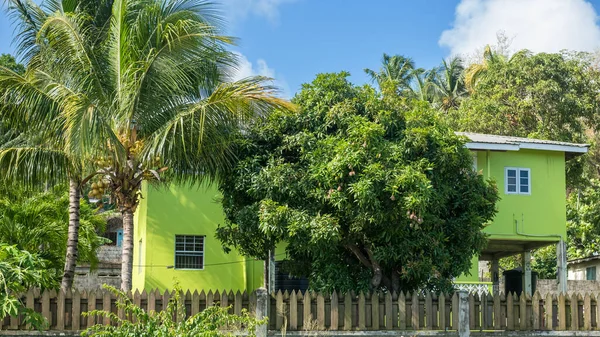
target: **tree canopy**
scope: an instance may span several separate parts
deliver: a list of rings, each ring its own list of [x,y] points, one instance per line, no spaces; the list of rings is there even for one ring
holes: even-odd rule
[[[472,170],[472,158],[461,137],[456,136],[426,104],[415,103],[393,95],[381,95],[369,86],[357,87],[347,81],[348,72],[333,74],[319,74],[312,83],[305,84],[293,100],[300,108],[300,113],[275,112],[265,122],[253,124],[240,136],[237,162],[232,173],[223,179],[221,186],[227,222],[216,234],[225,246],[238,248],[242,254],[263,259],[276,243],[286,242],[287,262],[285,268],[294,275],[310,276],[311,288],[323,290],[380,288],[409,290],[424,287],[445,289],[453,278],[469,270],[472,256],[485,246],[486,240],[481,228],[494,216],[497,193],[494,185]]]

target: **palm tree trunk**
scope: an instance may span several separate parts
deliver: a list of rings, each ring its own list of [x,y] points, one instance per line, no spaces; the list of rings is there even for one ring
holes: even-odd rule
[[[71,288],[73,283],[75,269],[78,257],[78,240],[80,221],[80,189],[79,182],[71,177],[69,185],[69,217],[68,236],[64,272],[61,284],[61,289],[65,290],[65,291]]]
[[[123,232],[122,255],[121,278],[121,290],[125,291],[129,291],[132,289],[133,245],[133,210],[128,208],[122,211],[123,219]]]

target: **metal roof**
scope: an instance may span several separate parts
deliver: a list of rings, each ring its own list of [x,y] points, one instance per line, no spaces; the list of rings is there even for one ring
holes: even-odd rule
[[[527,149],[551,151],[556,151],[577,154],[582,154],[587,152],[590,144],[583,144],[555,141],[516,137],[494,135],[474,133],[464,132],[456,132],[457,135],[461,135],[466,137],[471,141],[466,143],[466,147],[473,150],[486,150],[509,151],[518,151],[521,149]]]
[[[594,256],[590,256],[583,258],[576,259],[570,260],[567,262],[569,265],[574,264],[586,262],[592,261],[600,259],[600,256],[596,255],[592,255]]]

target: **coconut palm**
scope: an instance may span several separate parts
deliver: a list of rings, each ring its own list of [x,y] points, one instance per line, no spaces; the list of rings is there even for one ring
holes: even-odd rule
[[[61,288],[65,290],[72,286],[79,250],[80,200],[82,187],[95,173],[86,172],[85,158],[77,158],[65,151],[61,135],[54,132],[53,127],[61,131],[61,125],[51,126],[58,112],[57,106],[51,96],[45,95],[35,86],[38,82],[34,72],[23,74],[24,68],[0,64],[0,80],[2,84],[2,123],[7,124],[11,132],[3,133],[0,139],[0,164],[4,172],[3,179],[13,181],[17,181],[28,187],[38,187],[42,183],[46,185],[69,181],[69,222],[65,262],[61,284]],[[107,27],[107,21],[110,16],[109,2],[102,0],[78,0],[74,1],[56,0],[46,1],[43,8],[32,1],[8,0],[9,12],[17,25],[17,52],[27,63],[39,52],[38,35],[45,21],[52,13],[59,12],[64,14],[77,13],[82,16],[87,15],[86,26],[94,28],[95,32],[100,32],[102,27]],[[35,125],[21,123],[36,118],[46,122]],[[21,106],[26,109],[14,109]]]
[[[422,68],[418,68],[413,70],[412,75],[412,79],[413,77],[411,88],[413,97],[419,100],[426,101],[431,103],[435,100],[434,83],[436,74],[435,69],[431,70],[426,70]]]
[[[393,90],[400,94],[406,90],[410,90],[411,82],[413,78],[413,71],[415,67],[413,60],[401,55],[395,55],[391,56],[384,53],[381,62],[381,67],[379,71],[368,69],[364,69],[365,73],[370,76],[372,81],[377,83],[381,91],[388,86],[392,86]]]
[[[442,61],[442,65],[437,69],[433,85],[437,104],[441,110],[446,112],[451,109],[458,107],[461,99],[467,95],[464,83],[464,67],[462,59],[459,57],[454,57],[450,59]]]
[[[474,63],[468,66],[465,71],[465,87],[469,92],[473,92],[476,85],[479,80],[484,76],[491,65],[495,64],[499,64],[505,62],[506,60],[505,56],[495,51],[488,45],[484,49],[483,55],[481,63]]]
[[[232,140],[241,123],[250,118],[264,115],[274,108],[292,108],[287,101],[277,98],[275,89],[260,76],[233,82],[228,81],[236,63],[235,56],[224,48],[233,41],[219,32],[220,19],[210,4],[200,0],[116,0],[111,5],[111,13],[106,30],[99,30],[89,24],[88,16],[77,13],[68,14],[58,11],[47,17],[40,28],[35,44],[36,53],[31,57],[26,76],[33,79],[35,92],[22,107],[32,106],[48,97],[56,105],[58,113],[51,121],[60,125],[61,141],[54,141],[72,158],[86,158],[85,164],[94,167],[93,179],[101,179],[101,188],[110,190],[123,217],[122,290],[131,290],[133,239],[133,215],[138,205],[140,186],[144,180],[155,182],[167,180],[177,183],[194,184],[206,180],[215,180],[228,169],[233,158]],[[48,121],[47,114],[30,112],[28,118],[39,126]]]

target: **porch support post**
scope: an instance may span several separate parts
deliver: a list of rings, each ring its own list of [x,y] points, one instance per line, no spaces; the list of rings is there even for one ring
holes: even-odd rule
[[[523,291],[525,294],[532,295],[532,288],[531,257],[531,253],[530,251],[526,251],[522,253],[522,259],[523,281]]]
[[[493,295],[497,295],[500,293],[499,284],[500,277],[499,274],[499,262],[497,258],[494,258],[491,262],[491,271],[490,269],[491,276],[491,280],[493,284]]]
[[[562,238],[557,244],[557,275],[558,289],[559,293],[567,293],[567,266],[566,245]]]

